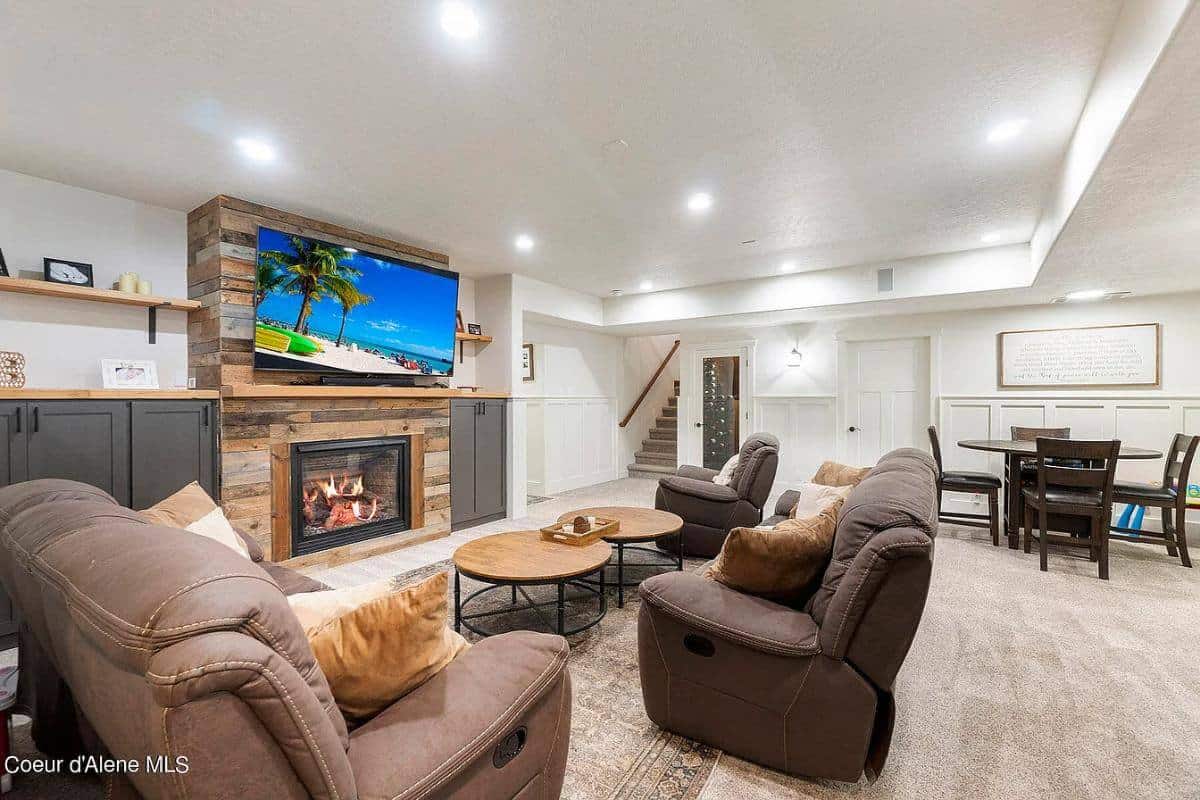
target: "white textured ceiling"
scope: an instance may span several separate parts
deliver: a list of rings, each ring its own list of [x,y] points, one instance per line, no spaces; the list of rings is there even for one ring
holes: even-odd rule
[[[436,2],[268,0],[240,4],[164,2],[42,2],[0,5],[0,167],[188,211],[216,193],[232,194],[368,229],[447,252],[466,274],[518,272],[599,295],[651,278],[660,289],[772,274],[785,257],[811,269],[976,248],[983,233],[999,229],[1008,243],[1028,239],[1117,15],[1118,0],[993,0],[989,2],[815,0],[536,2],[475,2],[484,23],[479,41],[464,45],[442,35]],[[281,156],[273,166],[247,166],[232,141],[248,134],[273,140]],[[1004,148],[984,141],[989,126],[1016,116],[1032,120],[1026,135]],[[717,203],[708,216],[693,219],[682,207],[687,193],[711,190]],[[525,230],[539,241],[531,254],[514,253],[511,238]],[[606,151],[603,143],[624,138],[629,148]]]
[[[1177,27],[1175,34],[1147,79],[1122,126],[1042,268],[1037,281],[1038,288],[1065,291],[1099,288],[1146,293],[1200,289],[1200,7],[1193,6]]]

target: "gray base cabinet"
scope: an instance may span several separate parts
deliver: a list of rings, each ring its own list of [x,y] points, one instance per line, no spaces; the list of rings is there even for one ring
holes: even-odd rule
[[[451,401],[450,450],[451,516],[452,530],[504,517],[506,513],[506,411],[504,400],[474,400],[465,399]]]
[[[212,497],[217,495],[217,426],[215,402],[204,400],[80,400],[0,401],[0,486],[41,478],[64,478],[94,485],[110,493],[120,504],[137,509],[147,508],[193,481],[198,481]],[[0,650],[9,646],[16,629],[8,597],[0,587]]]

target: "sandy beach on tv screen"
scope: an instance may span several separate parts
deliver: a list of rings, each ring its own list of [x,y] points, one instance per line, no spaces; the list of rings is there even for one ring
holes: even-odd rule
[[[350,372],[421,375],[422,371],[406,368],[387,357],[371,353],[361,349],[354,350],[347,346],[335,346],[333,342],[308,333],[308,338],[321,344],[323,351],[312,355],[302,355],[280,352],[260,347],[256,348],[256,352],[296,361],[299,369],[311,369],[319,367]]]

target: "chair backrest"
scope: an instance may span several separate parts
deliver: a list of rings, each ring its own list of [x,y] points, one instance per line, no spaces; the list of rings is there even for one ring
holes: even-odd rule
[[[779,450],[779,439],[768,433],[754,433],[747,438],[740,449],[737,467],[731,483],[740,497],[760,509],[764,507],[773,485],[778,466]]]
[[[943,476],[944,469],[939,437],[936,426],[928,426],[928,433],[933,457],[936,463],[939,479]]]
[[[936,465],[929,455],[912,447],[889,452],[849,494],[840,512],[830,560],[819,586],[804,608],[820,626],[821,649],[828,657],[849,661],[880,688],[889,690],[914,638],[928,594],[937,524]]]
[[[1048,487],[1060,487],[1074,489],[1096,490],[1102,493],[1102,507],[1111,508],[1111,499],[1116,468],[1121,444],[1119,440],[1073,440],[1038,436],[1036,440],[1037,452],[1038,490],[1039,497],[1045,498]]]
[[[1189,481],[1190,471],[1200,440],[1200,436],[1192,436],[1179,433],[1174,436],[1164,467],[1164,475],[1162,484],[1164,488],[1175,489],[1180,496],[1185,496]]]
[[[1071,427],[1045,428],[1014,426],[1010,426],[1010,438],[1015,441],[1035,442],[1038,437],[1047,437],[1059,439],[1070,439],[1071,433]]]

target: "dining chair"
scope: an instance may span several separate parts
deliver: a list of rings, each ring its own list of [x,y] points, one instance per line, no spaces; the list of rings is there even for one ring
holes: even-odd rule
[[[1016,426],[1010,426],[1010,438],[1015,441],[1035,442],[1038,437],[1047,437],[1061,439],[1070,439],[1071,433],[1071,427],[1043,428]],[[1037,473],[1033,458],[1021,458],[1020,463],[1020,478],[1023,484],[1031,484],[1036,481]]]
[[[939,436],[935,426],[928,426],[928,432],[932,451],[938,471],[937,482],[937,498],[938,520],[970,527],[990,528],[993,546],[999,546],[1000,530],[999,494],[1002,485],[1000,478],[986,472],[962,471],[944,471]],[[985,515],[961,512],[946,512],[942,510],[942,491],[987,495],[988,499],[989,513]]]
[[[1169,556],[1180,558],[1183,566],[1190,568],[1192,564],[1187,548],[1186,531],[1187,490],[1190,472],[1200,438],[1179,433],[1175,435],[1167,455],[1161,484],[1157,486],[1123,482],[1114,483],[1114,502],[1160,508],[1162,517],[1162,535],[1154,532],[1115,526],[1111,529],[1110,536],[1120,540],[1143,543],[1164,543]]]
[[[1120,446],[1117,440],[1090,441],[1037,437],[1036,486],[1024,488],[1022,493],[1025,526],[1024,551],[1030,554],[1035,511],[1038,518],[1038,539],[1041,572],[1048,569],[1048,544],[1052,543],[1074,547],[1087,547],[1091,560],[1098,562],[1099,577],[1104,581],[1109,579],[1109,553],[1108,546],[1115,472]],[[1059,516],[1083,518],[1088,521],[1088,535],[1084,537],[1070,534],[1051,534],[1048,529],[1051,514]]]

